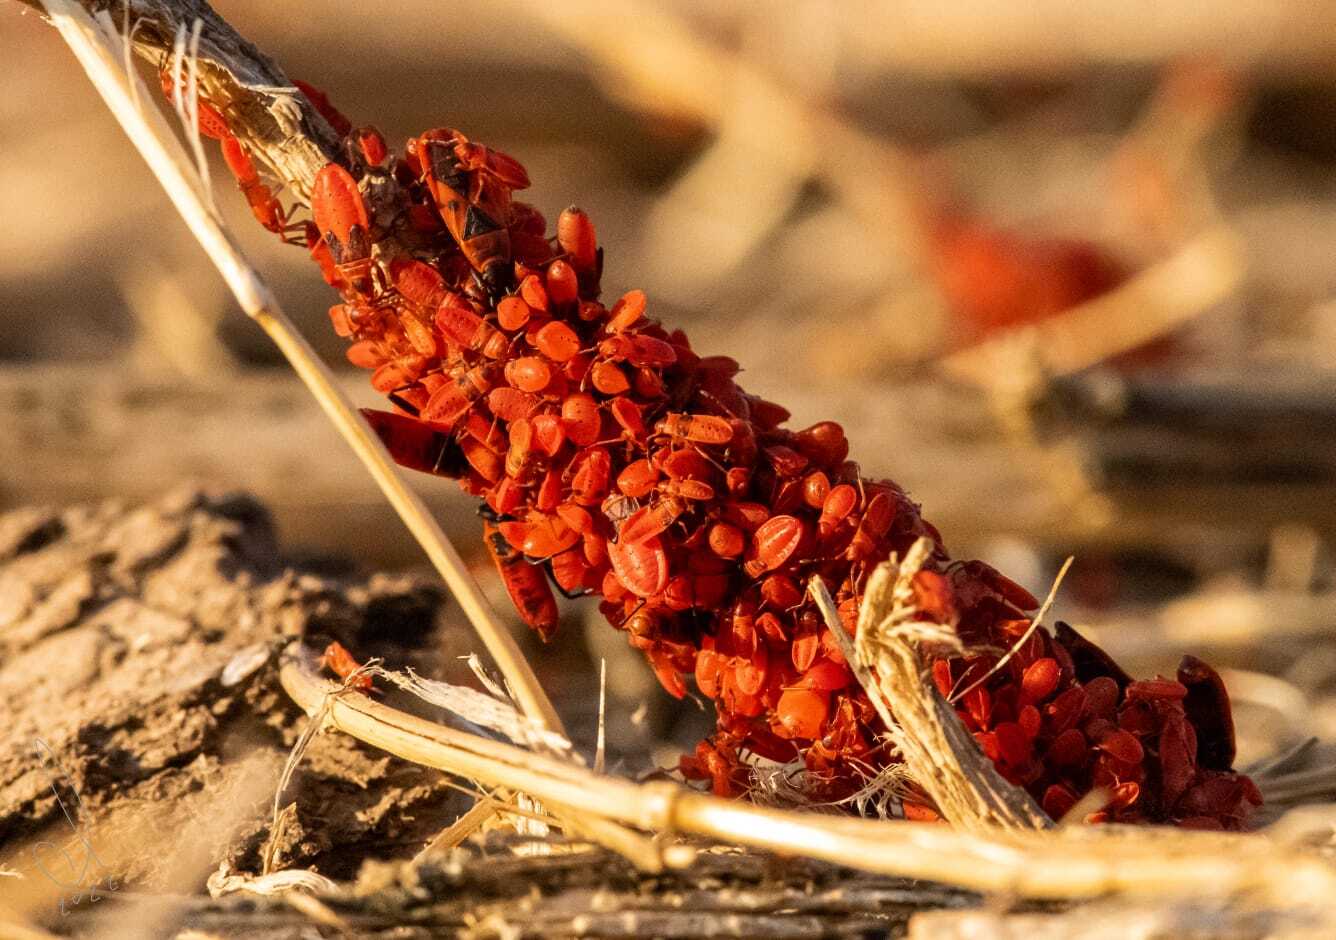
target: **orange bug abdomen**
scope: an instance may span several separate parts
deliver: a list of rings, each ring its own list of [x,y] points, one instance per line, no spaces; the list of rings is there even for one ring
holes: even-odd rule
[[[760,526],[753,535],[744,569],[751,577],[759,576],[763,572],[780,567],[797,551],[804,538],[805,530],[802,521],[792,515],[773,516]]]
[[[631,544],[621,540],[608,543],[607,550],[612,569],[617,578],[628,591],[640,597],[652,597],[663,590],[668,581],[668,566],[664,549],[657,538],[650,538],[637,544]]]
[[[578,269],[584,271],[590,270],[595,266],[597,259],[597,240],[594,225],[585,212],[577,207],[570,207],[563,211],[558,218],[557,235],[559,245],[569,256],[572,264]]]
[[[361,666],[346,648],[335,640],[327,646],[319,659],[319,665],[323,668],[328,668],[342,679],[346,680],[358,670]],[[373,686],[373,677],[368,674],[359,676],[348,683],[349,687],[363,691],[371,690]]]

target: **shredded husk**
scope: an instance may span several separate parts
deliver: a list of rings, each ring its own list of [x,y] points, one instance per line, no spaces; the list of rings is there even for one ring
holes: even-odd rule
[[[902,562],[893,556],[870,573],[860,609],[857,632],[848,658],[886,727],[888,735],[906,766],[907,774],[931,798],[945,818],[962,829],[1043,829],[1053,824],[1028,794],[1004,780],[961,724],[950,705],[939,694],[918,656],[919,646],[958,654],[963,650],[952,626],[921,619],[915,605],[911,579],[932,559],[933,543],[924,537],[913,544]],[[834,604],[824,585],[817,578],[810,586],[829,628],[838,637],[846,636]]]

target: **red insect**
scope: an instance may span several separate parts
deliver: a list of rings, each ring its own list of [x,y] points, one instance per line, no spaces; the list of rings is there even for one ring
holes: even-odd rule
[[[533,511],[526,521],[502,521],[497,527],[511,544],[529,558],[545,560],[567,550],[580,540],[580,534],[565,524],[559,516]]]
[[[713,498],[713,489],[707,484],[694,480],[669,480],[653,488],[662,494],[662,498],[632,514],[622,525],[619,538],[631,544],[641,543],[663,532],[688,510],[693,501],[705,502]]]
[[[594,227],[587,214],[577,207],[570,207],[562,212],[558,219],[557,238],[562,250],[567,253],[573,266],[580,271],[593,271],[599,260],[599,251]]]
[[[222,141],[232,137],[227,121],[213,105],[197,96],[195,104],[198,113],[197,124],[200,133],[209,138]],[[162,91],[169,101],[176,101],[176,93],[171,69],[165,60],[159,74]],[[180,87],[184,104],[187,91],[186,77],[183,70]]]
[[[470,369],[457,371],[433,393],[421,411],[422,420],[446,428],[451,428],[472,408],[474,404],[491,389],[495,379],[495,368],[489,365],[479,365]]]
[[[527,392],[540,392],[548,386],[553,377],[553,370],[544,358],[536,356],[525,356],[512,359],[504,366],[505,376],[511,386]]]
[[[392,262],[389,268],[391,280],[396,290],[419,311],[431,315],[443,304],[454,299],[446,287],[444,278],[434,267],[421,261],[400,258]]]
[[[607,326],[608,332],[619,335],[639,323],[645,312],[647,304],[647,298],[643,291],[634,290],[624,295],[614,305],[611,311]]]
[[[579,278],[574,268],[566,260],[557,260],[552,262],[547,271],[546,280],[547,289],[551,303],[558,306],[566,306],[578,300],[579,294]]]
[[[725,419],[717,416],[697,414],[670,414],[654,426],[656,432],[676,440],[687,441],[710,445],[726,445],[733,437],[733,426]]]
[[[607,552],[613,571],[618,579],[627,590],[640,597],[652,597],[663,590],[668,580],[668,567],[666,554],[658,538],[651,538],[633,544],[622,541],[608,543]]]
[[[710,549],[722,558],[735,558],[743,553],[746,544],[745,537],[741,530],[734,526],[727,523],[716,523],[710,529],[708,535],[708,542]]]
[[[573,459],[567,469],[571,475],[570,484],[571,493],[575,502],[580,505],[593,505],[599,503],[608,492],[612,471],[611,457],[605,448],[595,447],[584,451]]]
[[[763,572],[779,568],[797,552],[807,533],[802,521],[790,515],[773,516],[760,526],[753,534],[744,569],[749,576],[756,577]]]
[[[311,196],[311,207],[316,225],[341,276],[360,294],[370,295],[371,249],[368,213],[357,183],[346,169],[336,164],[328,164],[317,173]]]
[[[545,639],[550,639],[558,624],[558,610],[545,574],[541,568],[526,561],[492,523],[484,523],[483,532],[485,544],[512,601],[526,624],[537,631]]]
[[[648,459],[640,459],[627,465],[618,476],[616,481],[617,487],[624,495],[634,499],[646,496],[653,490],[659,478],[659,472]]]
[[[578,334],[568,325],[559,321],[552,321],[542,326],[535,335],[533,341],[536,348],[555,363],[568,363],[579,351],[580,343]]]
[[[821,506],[821,512],[818,522],[818,530],[823,537],[829,534],[852,513],[857,504],[858,496],[857,490],[849,484],[839,484],[829,490]]]
[[[318,661],[320,667],[329,669],[345,682],[348,687],[362,691],[370,691],[373,687],[373,677],[369,674],[358,675],[349,682],[349,678],[362,667],[346,648],[335,640],[327,646]]]
[[[287,214],[268,186],[263,183],[252,161],[241,143],[233,137],[229,136],[222,139],[221,149],[226,163],[234,176],[257,221],[268,230],[281,235],[285,241],[291,228],[287,223]]]
[[[504,289],[510,278],[511,247],[509,230],[511,190],[527,188],[529,182],[523,166],[505,155],[470,142],[459,132],[448,129],[437,129],[425,133],[416,139],[416,152],[424,179],[447,228],[489,292],[495,296]]]
[[[447,339],[468,350],[479,352],[492,359],[498,359],[506,354],[509,342],[506,336],[494,328],[473,310],[464,305],[468,302],[461,299],[456,303],[447,298],[440,303],[435,315],[435,324],[440,333]]]
[[[568,436],[573,443],[579,446],[587,446],[592,444],[598,439],[601,427],[601,417],[597,401],[591,395],[581,392],[570,394],[563,402],[561,409],[561,420]]]
[[[625,362],[638,367],[664,367],[673,365],[676,361],[676,351],[671,344],[650,336],[618,333],[602,341],[598,347],[600,357],[611,362]]]
[[[520,418],[510,422],[509,433],[509,447],[505,461],[505,471],[507,476],[521,485],[531,482],[538,468],[538,459],[542,453],[535,448],[533,425],[527,418]]]

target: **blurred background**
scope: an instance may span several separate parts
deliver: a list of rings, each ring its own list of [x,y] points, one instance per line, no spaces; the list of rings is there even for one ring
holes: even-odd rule
[[[521,158],[535,183],[525,196],[551,218],[569,203],[590,211],[607,252],[606,293],[644,287],[654,316],[688,329],[697,348],[741,360],[748,389],[789,406],[797,427],[826,418],[843,423],[866,473],[893,477],[921,502],[956,557],[983,557],[1042,596],[1064,557],[1077,556],[1055,609],[1141,672],[1171,674],[1183,650],[1231,667],[1246,760],[1314,734],[1336,736],[1336,595],[1330,551],[1336,520],[1336,4],[1130,0],[1111,13],[1055,0],[1010,5],[943,0],[709,2],[701,0],[504,0],[478,5],[220,0],[218,10],[293,75],[322,87],[355,124],[375,122],[395,145],[425,127],[448,125]],[[422,565],[417,548],[263,336],[243,316],[61,43],[35,16],[0,3],[0,185],[6,211],[0,231],[0,508],[112,497],[139,502],[185,480],[250,490],[271,507],[294,558],[344,558],[374,569]],[[291,314],[364,405],[376,400],[327,324],[331,296],[304,256],[258,229],[216,160],[217,202]],[[587,655],[610,659],[610,690],[623,715],[666,699],[646,672],[586,606],[575,604],[559,647],[542,654],[546,680],[593,708]],[[464,550],[479,551],[472,505],[447,482],[415,480]],[[637,735],[629,719],[612,722],[614,743]]]

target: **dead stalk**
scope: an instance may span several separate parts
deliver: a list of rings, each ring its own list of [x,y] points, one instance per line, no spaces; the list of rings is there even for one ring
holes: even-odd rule
[[[1166,828],[1103,826],[975,834],[922,823],[870,820],[773,809],[717,798],[665,781],[637,784],[439,725],[392,709],[358,693],[334,699],[327,718],[331,726],[402,758],[493,786],[523,791],[551,806],[561,805],[585,819],[613,821],[653,833],[684,833],[789,855],[804,856],[882,874],[925,879],[979,891],[1034,898],[1086,898],[1116,892],[1145,896],[1234,897],[1293,906],[1296,898],[1325,899],[1336,889],[1336,871],[1317,855],[1261,834],[1219,834]],[[285,654],[280,676],[285,689],[302,708],[313,714],[336,683],[317,677],[314,654],[294,643]],[[679,862],[674,846],[664,851],[668,864]],[[1330,813],[1319,826],[1330,826]]]

